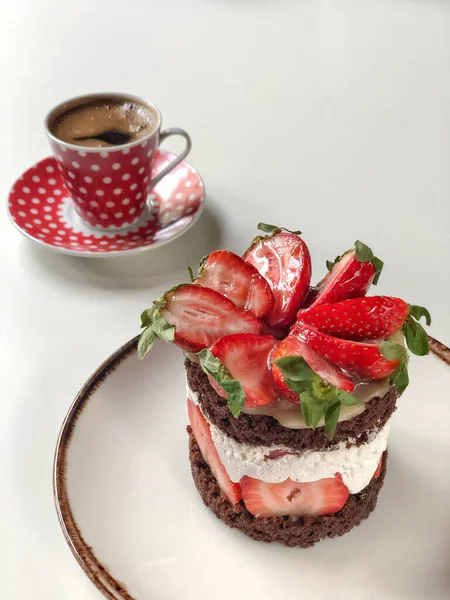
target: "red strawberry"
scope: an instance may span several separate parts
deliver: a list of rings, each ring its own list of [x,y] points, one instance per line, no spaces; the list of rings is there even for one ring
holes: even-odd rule
[[[312,301],[311,307],[315,307],[321,304],[328,304],[335,303],[350,298],[360,297],[365,295],[375,277],[376,269],[372,262],[362,262],[356,258],[356,250],[352,250],[345,253],[332,267],[330,271],[313,289],[310,298]]]
[[[295,320],[295,316],[309,288],[311,273],[311,261],[309,251],[303,240],[296,234],[282,232],[269,237],[258,238],[245,254],[244,259],[255,267],[259,272],[270,284],[275,300],[273,308],[266,318],[268,325],[273,328],[282,329],[290,326]]]
[[[273,450],[268,453],[268,454],[264,455],[264,459],[267,460],[275,460],[284,456],[288,455],[292,455],[296,456],[300,455],[300,452],[284,450]]]
[[[376,470],[373,476],[374,479],[378,479],[378,478],[380,475],[382,467],[383,456],[381,457]]]
[[[200,273],[194,283],[217,291],[232,301],[239,308],[250,311],[259,319],[269,313],[273,306],[274,300],[272,292],[268,283],[254,267],[232,252],[224,250],[219,250],[210,254],[201,268]]]
[[[400,360],[389,360],[383,357],[380,351],[378,343],[364,343],[346,340],[321,333],[315,328],[299,321],[293,328],[293,332],[297,335],[311,348],[318,352],[331,362],[346,370],[362,379],[371,379],[376,380],[384,378],[392,374],[400,363]]]
[[[239,309],[228,299],[216,291],[195,285],[182,285],[166,293],[164,297],[165,305],[161,310],[162,317],[170,324],[175,326],[175,343],[184,350],[196,352],[212,344],[223,336],[234,333],[260,333],[261,325],[257,318],[249,312]]]
[[[340,510],[347,501],[349,494],[348,489],[342,481],[341,476],[337,473],[334,478],[327,478],[307,483],[298,483],[288,479],[280,483],[269,483],[246,476],[242,478],[241,483],[242,494],[247,510],[257,517],[266,517],[292,515],[297,516],[317,516],[334,513]]]
[[[188,399],[188,412],[190,424],[195,438],[205,461],[209,466],[220,487],[231,503],[236,504],[241,500],[241,492],[240,485],[232,482],[220,460],[218,453],[210,433],[210,427],[200,410],[192,401]]]
[[[323,304],[298,311],[297,319],[314,327],[320,331],[334,336],[356,341],[387,338],[400,330],[408,315],[409,305],[401,299],[387,296],[374,296],[346,300],[332,304]]]
[[[277,343],[275,339],[269,336],[249,334],[236,334],[223,337],[214,344],[210,349],[213,355],[221,361],[228,371],[232,378],[240,382],[246,395],[245,406],[252,407],[266,405],[275,401],[278,395],[278,391],[269,366],[268,359],[270,354]],[[223,397],[227,396],[222,389],[213,381],[215,390]]]
[[[328,382],[337,387],[350,393],[354,390],[354,384],[351,378],[341,370],[303,342],[293,331],[278,346],[274,352],[271,359],[274,378],[279,388],[286,397],[292,402],[298,404],[300,397],[285,384],[283,375],[280,370],[273,362],[285,356],[302,356],[308,364],[317,374]]]

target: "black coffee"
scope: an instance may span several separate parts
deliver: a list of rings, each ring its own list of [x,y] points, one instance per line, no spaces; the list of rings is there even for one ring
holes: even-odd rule
[[[94,147],[104,147],[120,145],[141,139],[153,131],[158,124],[158,115],[149,107],[139,103],[119,98],[107,99],[103,98],[96,100],[92,100],[68,109],[56,117],[50,127],[52,134],[60,140],[76,145]]]

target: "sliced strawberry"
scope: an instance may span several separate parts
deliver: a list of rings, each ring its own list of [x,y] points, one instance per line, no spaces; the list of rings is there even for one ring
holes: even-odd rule
[[[321,377],[328,382],[337,387],[350,393],[354,390],[354,384],[351,378],[335,365],[331,363],[301,340],[295,333],[295,331],[292,331],[278,346],[274,352],[271,359],[274,378],[281,392],[293,403],[299,404],[299,396],[288,387],[284,381],[284,376],[278,367],[273,362],[286,356],[302,356],[311,368]]]
[[[332,267],[330,271],[313,289],[309,296],[311,303],[310,307],[315,307],[321,304],[328,304],[335,303],[350,298],[360,297],[365,295],[375,277],[376,269],[372,262],[362,262],[356,258],[356,250],[350,250],[343,255]]]
[[[171,325],[175,325],[175,343],[184,350],[196,352],[212,344],[223,336],[235,333],[260,333],[261,325],[257,318],[249,312],[239,309],[228,299],[216,291],[196,285],[182,285],[167,293],[164,298],[166,304],[161,310],[162,317]]]
[[[364,343],[346,340],[321,333],[315,328],[299,321],[293,328],[293,333],[305,342],[311,348],[333,363],[364,380],[369,379],[377,380],[390,376],[400,363],[400,360],[388,360],[382,356],[378,343]]]
[[[268,336],[249,334],[236,334],[223,337],[211,347],[211,353],[223,363],[233,379],[239,381],[246,395],[245,406],[252,407],[266,405],[275,401],[278,395],[278,391],[270,369],[268,359],[277,342],[274,338]],[[222,389],[220,395],[224,396]]]
[[[275,460],[282,457],[282,456],[291,455],[297,456],[301,454],[299,452],[284,450],[278,449],[280,450],[273,450],[268,453],[268,454],[264,455],[264,459],[267,460]]]
[[[348,488],[343,483],[340,475],[336,474],[334,478],[327,478],[307,483],[299,483],[288,479],[280,483],[269,483],[246,476],[242,478],[241,483],[242,494],[247,510],[257,517],[266,517],[292,515],[297,516],[317,516],[335,513],[343,507],[349,496]]]
[[[399,298],[384,296],[374,296],[346,300],[332,304],[316,305],[298,312],[297,319],[314,327],[320,331],[334,336],[356,341],[387,338],[401,329],[408,315],[409,305]]]
[[[236,504],[241,500],[241,492],[240,485],[231,481],[220,459],[212,438],[209,425],[201,412],[200,408],[193,403],[189,398],[188,401],[188,412],[190,424],[195,438],[205,461],[209,466],[220,487],[231,503]]]
[[[274,303],[274,298],[268,282],[264,279],[254,267],[239,256],[227,250],[219,250],[210,254],[201,268],[201,272],[195,281],[196,284],[215,290],[231,300],[238,308],[251,311],[256,317],[261,318],[270,312]]]
[[[311,261],[309,251],[305,243],[297,234],[282,232],[269,237],[258,238],[244,255],[244,259],[255,267],[259,272],[269,283],[275,299],[273,308],[266,318],[268,325],[273,328],[282,329],[290,326],[295,320],[295,316],[309,288],[311,273]]]
[[[378,479],[378,478],[380,475],[382,467],[383,455],[382,456],[379,461],[377,468],[373,476],[374,479]]]

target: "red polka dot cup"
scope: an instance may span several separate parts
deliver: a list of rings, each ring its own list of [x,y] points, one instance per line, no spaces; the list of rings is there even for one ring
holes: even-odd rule
[[[150,190],[188,155],[191,148],[191,140],[187,132],[180,128],[169,128],[161,131],[162,113],[152,104],[135,96],[120,94],[97,94],[81,96],[59,104],[49,112],[45,120],[45,130],[66,186],[80,218],[88,225],[94,228],[113,230],[125,228],[135,224],[141,217],[145,209]],[[126,144],[103,147],[90,147],[68,143],[57,138],[51,131],[51,126],[57,118],[69,109],[94,101],[109,99],[124,100],[148,107],[156,117],[154,127],[146,136]],[[173,135],[183,136],[186,142],[185,148],[151,180],[151,171],[156,151],[162,141]]]

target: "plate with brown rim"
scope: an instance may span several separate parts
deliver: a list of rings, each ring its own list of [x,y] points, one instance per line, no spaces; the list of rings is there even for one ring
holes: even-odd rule
[[[448,399],[450,349],[431,339],[433,353],[423,359],[411,358],[409,386],[393,419],[390,437],[388,473],[375,510],[369,519],[343,537],[324,541],[309,550],[293,549],[252,541],[237,530],[230,530],[203,505],[191,478],[188,453],[185,377],[181,352],[171,345],[158,343],[144,362],[136,359],[137,337],[119,348],[96,370],[77,395],[62,425],[54,459],[54,494],[58,517],[67,543],[84,572],[106,597],[113,600],[231,599],[236,598],[265,600],[298,597],[325,600],[332,598],[383,600],[393,599],[449,599],[450,497],[450,403]]]

